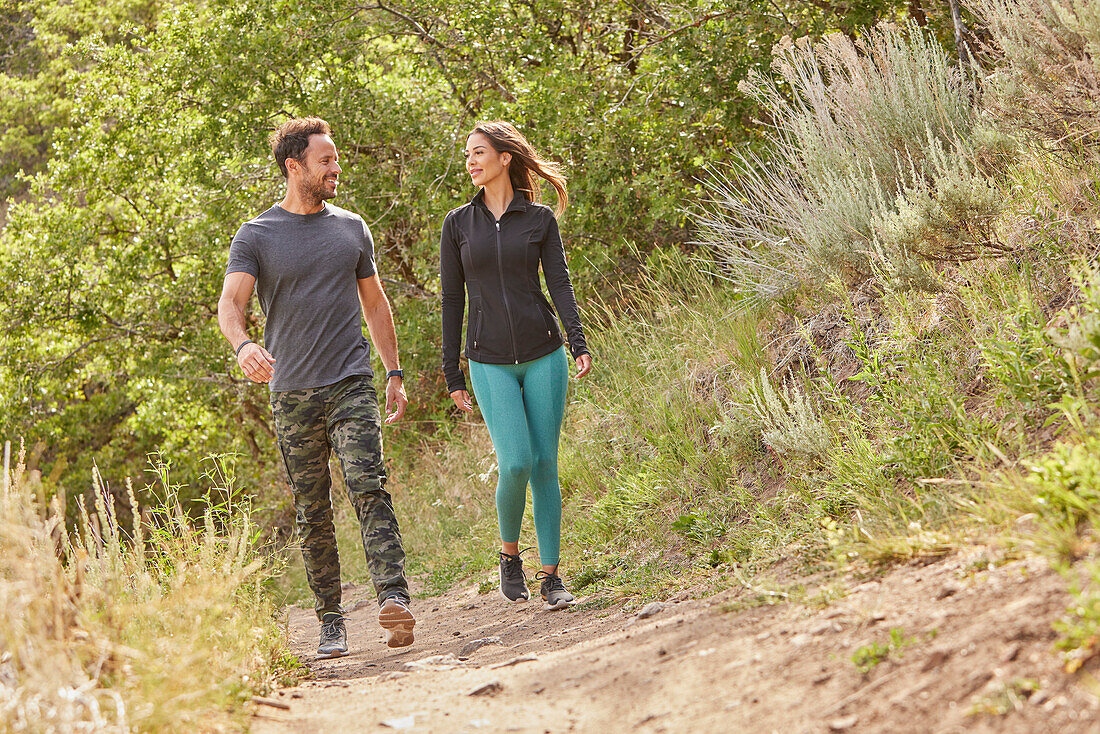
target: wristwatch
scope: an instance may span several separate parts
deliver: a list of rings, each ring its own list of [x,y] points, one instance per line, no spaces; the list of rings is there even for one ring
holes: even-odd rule
[[[399,377],[403,379],[403,369],[396,369],[388,371],[386,376],[388,380],[393,377]]]

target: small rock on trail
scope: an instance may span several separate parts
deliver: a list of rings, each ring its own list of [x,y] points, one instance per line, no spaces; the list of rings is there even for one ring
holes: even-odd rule
[[[641,620],[650,618],[657,615],[665,609],[667,605],[662,602],[651,602],[643,607],[637,614],[636,618]]]
[[[482,684],[469,691],[467,695],[470,696],[479,696],[494,695],[502,690],[504,686],[499,680],[494,680]]]
[[[465,644],[461,649],[459,653],[459,658],[465,658],[483,647],[490,645],[503,645],[502,639],[498,636],[490,636],[492,637],[481,638],[473,640]]]

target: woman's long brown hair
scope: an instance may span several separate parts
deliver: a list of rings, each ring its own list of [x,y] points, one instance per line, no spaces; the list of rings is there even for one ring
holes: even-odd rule
[[[544,179],[550,183],[557,195],[557,205],[554,212],[559,217],[564,211],[568,202],[565,177],[560,170],[560,164],[541,158],[530,143],[512,124],[503,121],[479,122],[469,134],[480,133],[486,137],[495,151],[499,153],[508,152],[512,157],[509,167],[509,176],[513,189],[525,192],[530,200],[537,202],[541,201],[541,188],[538,178]]]

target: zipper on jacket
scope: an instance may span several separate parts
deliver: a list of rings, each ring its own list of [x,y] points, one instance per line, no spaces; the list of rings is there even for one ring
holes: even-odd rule
[[[498,271],[501,288],[501,292],[506,312],[513,353],[514,364],[518,364],[518,355],[510,305],[508,300],[503,268],[503,254],[501,237],[500,220],[494,219],[496,230],[497,251],[498,259]]]

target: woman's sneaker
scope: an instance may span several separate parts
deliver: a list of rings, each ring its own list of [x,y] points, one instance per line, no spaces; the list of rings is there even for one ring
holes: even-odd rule
[[[529,593],[522,567],[522,561],[519,555],[510,555],[500,551],[500,591],[505,600],[515,603],[524,602],[529,599]]]
[[[343,616],[336,612],[324,613],[322,619],[320,641],[317,655],[321,658],[331,658],[345,655],[348,651],[346,630]]]
[[[560,577],[556,574],[551,574],[541,570],[536,576],[536,580],[542,580],[540,591],[542,598],[546,601],[545,610],[559,610],[571,606],[575,601],[574,597],[565,587]]]
[[[411,645],[414,640],[413,628],[415,624],[415,620],[406,600],[400,597],[393,596],[386,599],[381,605],[378,619],[380,624],[386,632],[386,643],[389,648],[396,648]]]

